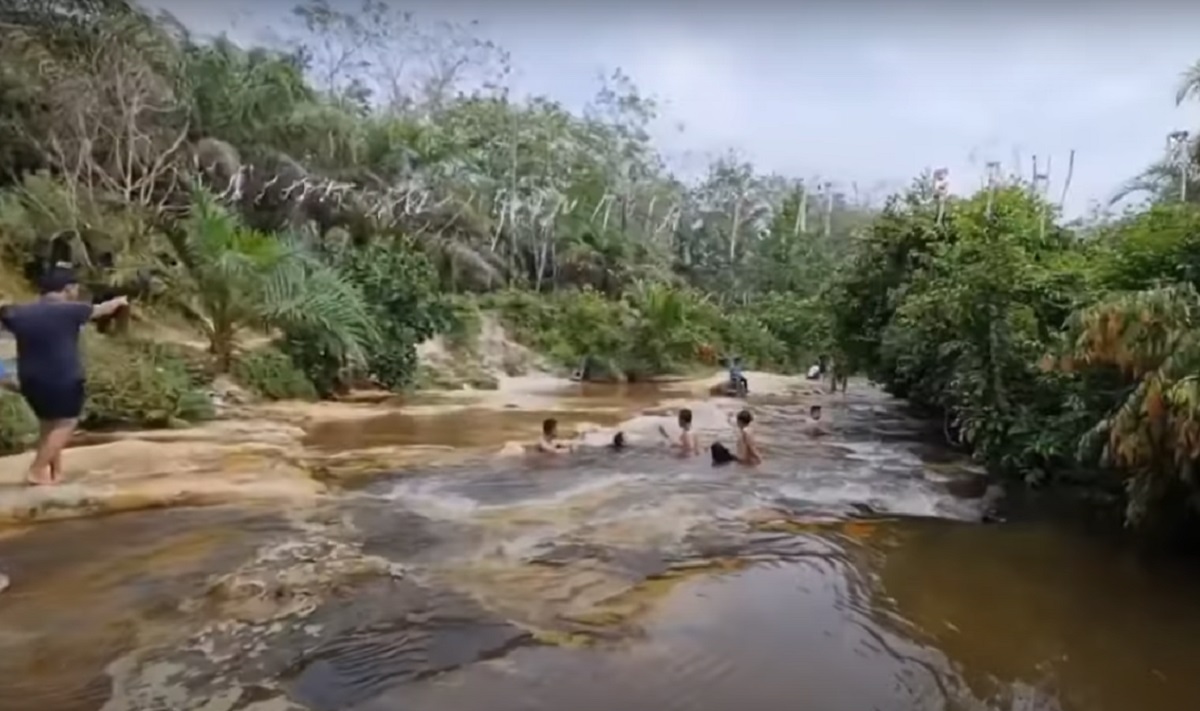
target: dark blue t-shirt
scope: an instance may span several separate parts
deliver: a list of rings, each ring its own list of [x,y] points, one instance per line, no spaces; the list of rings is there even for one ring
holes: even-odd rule
[[[91,319],[92,305],[87,303],[43,300],[26,304],[8,306],[0,311],[0,324],[15,336],[17,347],[17,376],[23,381],[76,382],[84,379],[78,344],[81,328]]]

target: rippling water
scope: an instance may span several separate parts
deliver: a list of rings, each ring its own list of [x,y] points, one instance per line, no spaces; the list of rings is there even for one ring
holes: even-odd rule
[[[835,435],[814,440],[800,429],[806,404],[782,398],[751,400],[768,462],[756,470],[711,467],[705,459],[679,460],[653,445],[655,420],[644,417],[631,426],[651,433],[644,446],[620,453],[598,450],[560,459],[477,457],[462,464],[398,472],[312,511],[276,515],[230,510],[168,511],[58,524],[0,542],[0,561],[27,584],[0,598],[0,710],[119,709],[442,711],[621,708],[637,711],[813,710],[1113,711],[1200,708],[1200,583],[1186,566],[1143,563],[1105,543],[1049,525],[980,525],[984,502],[968,468],[928,443],[927,429],[879,394],[863,389],[825,404]],[[540,415],[477,412],[424,425],[418,438],[400,417],[336,434],[362,447],[406,442],[468,446],[535,430]],[[714,401],[694,408],[700,439],[729,438],[727,416],[741,403]],[[558,414],[565,425],[615,422],[621,413],[596,416],[623,401],[605,392],[583,396],[579,413]]]

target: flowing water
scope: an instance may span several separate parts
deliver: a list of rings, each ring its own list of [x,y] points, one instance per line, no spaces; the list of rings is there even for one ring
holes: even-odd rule
[[[981,524],[987,500],[968,468],[930,442],[928,429],[874,390],[853,389],[825,402],[833,435],[817,439],[804,433],[805,402],[784,396],[751,399],[767,462],[754,470],[673,458],[653,442],[660,421],[649,415],[627,424],[637,446],[621,453],[599,448],[563,458],[496,457],[496,443],[530,434],[550,411],[568,428],[615,423],[670,396],[671,392],[588,390],[543,412],[467,411],[432,418],[401,415],[312,431],[313,445],[336,449],[410,444],[484,448],[488,451],[394,473],[306,510],[178,509],[46,525],[0,539],[0,560],[16,582],[0,599],[0,710],[79,711],[94,709],[511,711],[542,709],[658,711],[799,710],[1173,711],[1200,707],[1200,581],[1185,564],[1146,563],[1099,539],[1046,523]],[[694,405],[701,442],[728,437],[727,417],[740,403],[716,400]]]

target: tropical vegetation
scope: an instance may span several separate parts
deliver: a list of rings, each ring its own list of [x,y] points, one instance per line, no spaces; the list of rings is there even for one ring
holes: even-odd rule
[[[999,475],[1038,486],[1070,484],[1122,509],[1137,530],[1196,533],[1200,494],[1195,466],[1200,453],[1200,315],[1200,186],[1195,179],[1200,147],[1180,134],[1171,153],[1125,187],[1146,201],[1113,218],[1068,223],[1039,180],[997,172],[975,195],[950,195],[928,174],[879,206],[824,179],[766,174],[735,154],[717,156],[699,179],[679,178],[650,138],[657,104],[620,71],[605,76],[592,102],[577,112],[547,97],[516,95],[507,53],[466,26],[426,23],[379,0],[348,8],[322,0],[302,1],[275,46],[241,46],[226,37],[198,37],[168,15],[153,16],[127,0],[13,0],[0,16],[0,298],[23,298],[40,268],[66,260],[82,271],[93,293],[133,293],[142,326],[172,324],[194,335],[200,348],[163,343],[138,326],[86,338],[94,386],[88,426],[162,426],[212,415],[206,392],[216,378],[233,378],[266,398],[330,397],[360,383],[399,391],[419,383],[417,344],[436,335],[469,349],[485,311],[559,366],[595,377],[636,378],[685,370],[735,352],[754,367],[795,371],[828,354],[839,373],[860,372],[942,423],[945,437]],[[0,393],[0,449],[17,449],[32,431],[21,402]],[[1200,71],[1186,73],[1178,101],[1196,97]]]

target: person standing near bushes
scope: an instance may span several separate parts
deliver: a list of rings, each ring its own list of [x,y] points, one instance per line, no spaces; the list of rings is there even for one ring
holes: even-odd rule
[[[120,296],[96,305],[78,301],[79,291],[77,280],[69,269],[58,267],[45,274],[39,283],[40,299],[29,303],[0,308],[0,324],[16,337],[19,391],[39,421],[40,427],[36,453],[26,476],[26,482],[31,485],[55,484],[60,481],[62,472],[61,453],[69,442],[82,412],[86,393],[84,371],[79,352],[79,336],[82,329],[90,320],[111,316],[129,303],[127,297]]]

